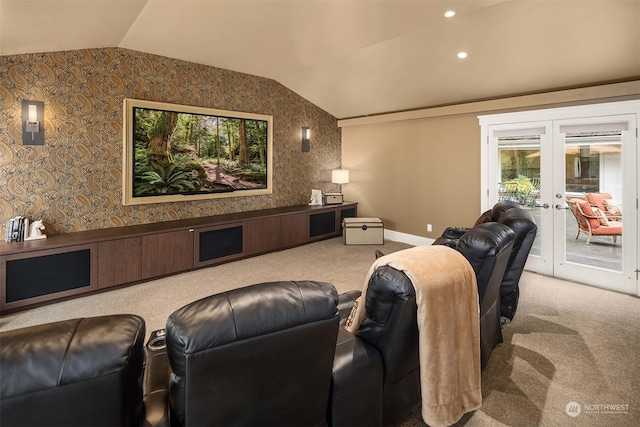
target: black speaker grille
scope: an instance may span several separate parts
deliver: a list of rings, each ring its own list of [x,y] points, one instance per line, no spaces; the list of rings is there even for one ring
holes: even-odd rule
[[[91,285],[91,249],[83,250],[16,260],[6,261],[6,290],[7,302],[11,302],[89,286]]]
[[[226,228],[199,233],[199,261],[202,262],[225,257],[233,255],[242,254],[243,250],[243,226]]]
[[[344,218],[352,218],[356,217],[356,209],[354,208],[348,208],[346,209],[342,209],[341,212],[341,223]]]
[[[314,214],[310,215],[310,222],[309,226],[310,232],[310,237],[314,237],[323,235],[328,234],[335,233],[336,229],[336,211],[329,211],[329,212]]]

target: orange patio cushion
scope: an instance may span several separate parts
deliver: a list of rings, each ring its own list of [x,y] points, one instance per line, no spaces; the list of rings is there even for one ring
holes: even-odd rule
[[[584,214],[588,216],[594,218],[587,218],[591,226],[592,230],[595,235],[595,229],[600,228],[600,222],[596,215],[593,211],[588,201],[582,200],[576,200],[576,202]]]
[[[601,226],[594,230],[592,226],[592,235],[622,235],[622,222],[614,221],[609,221],[609,226]]]
[[[600,209],[606,212],[607,208],[604,201],[606,199],[612,199],[611,193],[586,193],[586,198],[589,204],[594,205]]]

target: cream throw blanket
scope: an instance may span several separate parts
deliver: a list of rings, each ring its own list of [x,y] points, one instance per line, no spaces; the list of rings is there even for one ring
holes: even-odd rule
[[[479,305],[475,274],[470,264],[458,251],[445,246],[420,246],[396,252],[380,258],[370,267],[361,297],[365,296],[370,278],[377,267],[387,265],[404,272],[410,279],[415,289],[416,294],[419,337],[419,354],[423,420],[431,427],[451,425],[458,421],[464,413],[478,409],[482,404],[481,385],[479,331]],[[355,334],[366,315],[364,301],[359,301],[346,329]]]

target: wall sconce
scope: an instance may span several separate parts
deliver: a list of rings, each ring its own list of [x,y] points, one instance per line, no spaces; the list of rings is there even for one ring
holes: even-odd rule
[[[302,152],[309,152],[310,150],[310,128],[306,127],[302,127]]]
[[[40,101],[32,101],[22,100],[22,113],[23,135],[23,145],[44,145],[44,102]]]

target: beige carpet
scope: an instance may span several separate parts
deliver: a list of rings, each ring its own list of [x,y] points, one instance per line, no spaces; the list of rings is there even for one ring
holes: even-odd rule
[[[455,426],[640,426],[640,299],[635,297],[525,272],[520,283],[521,294],[519,307],[513,322],[503,329],[504,343],[496,347],[482,376],[483,405],[480,410],[466,416]],[[398,425],[404,427],[425,425],[418,414],[413,414]],[[580,413],[574,417],[567,416],[567,405],[573,402],[580,406]]]
[[[374,252],[376,248],[388,253],[410,247],[405,244],[389,241],[384,245],[367,245],[345,246],[339,237],[295,248],[185,273],[102,293],[48,305],[0,317],[0,331],[71,318],[120,313],[138,314],[146,320],[147,334],[154,330],[164,328],[168,316],[177,309],[195,300],[224,291],[261,282],[285,280],[312,280],[330,282],[340,293],[353,289],[361,289],[368,269],[375,259]]]
[[[483,405],[481,409],[464,417],[457,425],[482,426],[640,426],[640,299],[634,297],[525,272],[521,281],[521,302],[514,321],[504,329],[505,342],[496,348],[482,377]],[[0,331],[69,318],[117,313],[136,313],[146,319],[148,332],[163,327],[169,314],[189,302],[222,291],[259,282],[278,280],[318,280],[333,283],[339,292],[361,288],[367,271],[374,259],[374,250],[378,248],[387,253],[409,247],[403,244],[387,241],[384,246],[345,246],[340,239],[331,239],[296,248],[153,281],[113,291],[58,303],[0,317]],[[424,426],[418,412],[397,423],[397,427]],[[572,402],[577,402],[580,412],[575,418],[567,415],[566,407]]]

